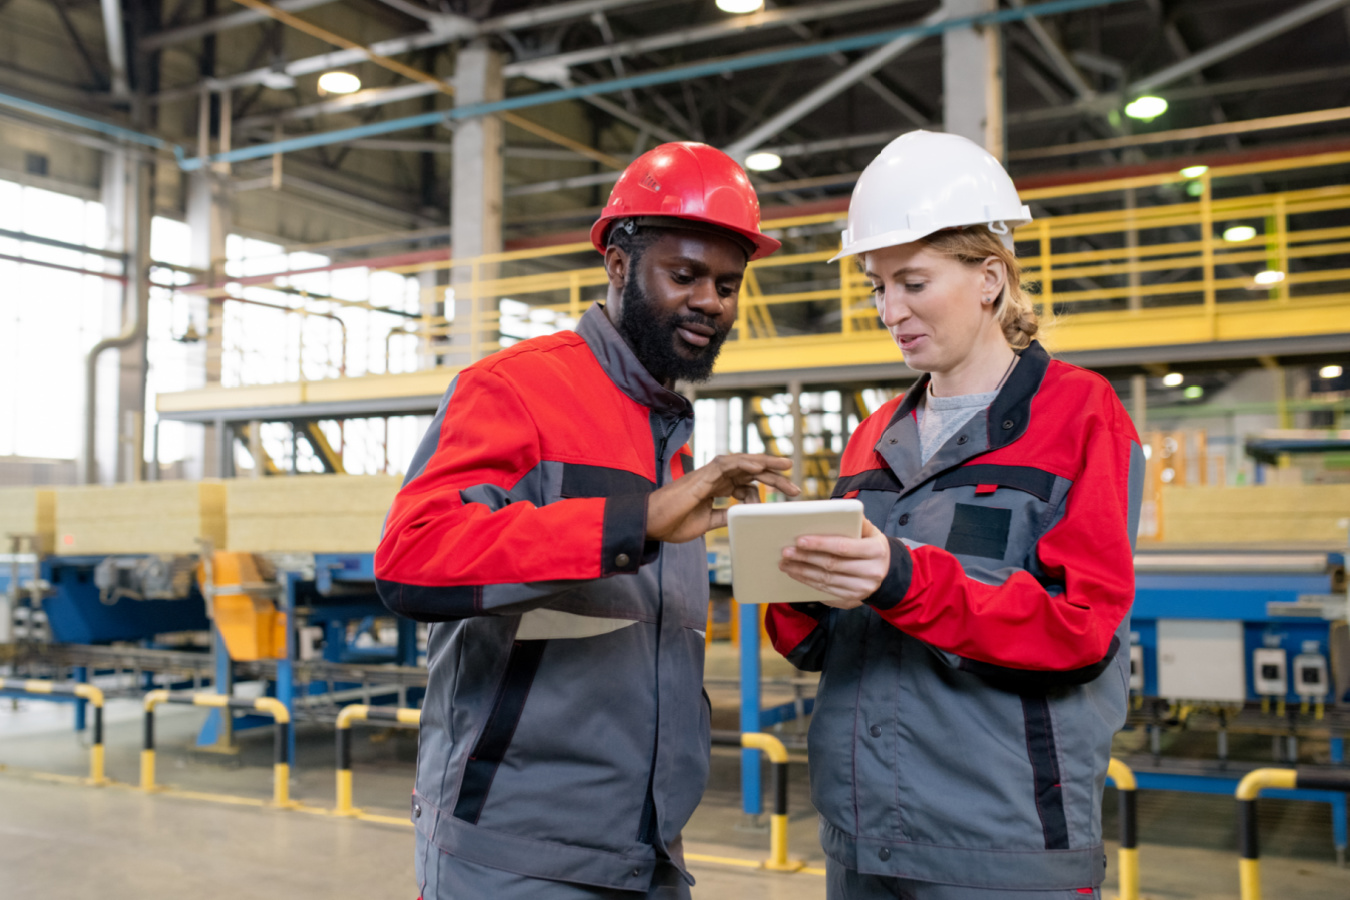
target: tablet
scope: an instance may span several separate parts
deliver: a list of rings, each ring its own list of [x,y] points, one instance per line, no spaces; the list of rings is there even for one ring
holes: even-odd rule
[[[734,598],[741,604],[818,601],[827,595],[792,579],[778,568],[783,549],[794,544],[797,538],[806,535],[827,535],[857,538],[862,534],[863,504],[855,499],[734,505],[728,512]]]

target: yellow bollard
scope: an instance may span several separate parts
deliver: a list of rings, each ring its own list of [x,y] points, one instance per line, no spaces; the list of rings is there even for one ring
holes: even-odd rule
[[[802,860],[790,859],[788,855],[787,765],[788,757],[786,749],[780,740],[769,734],[755,732],[741,734],[742,747],[759,750],[767,755],[772,765],[774,780],[774,808],[770,818],[770,858],[764,862],[764,868],[772,871],[795,872],[804,867]]]

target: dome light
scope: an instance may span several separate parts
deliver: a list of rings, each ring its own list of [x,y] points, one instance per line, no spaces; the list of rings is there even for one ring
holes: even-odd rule
[[[1245,225],[1239,225],[1227,228],[1222,235],[1223,239],[1228,242],[1243,242],[1252,239],[1258,234],[1254,227]]]
[[[1287,274],[1282,271],[1276,270],[1266,270],[1255,275],[1254,280],[1257,285],[1271,285],[1279,283],[1285,280]]]
[[[1205,174],[1210,168],[1206,165],[1196,165],[1180,169],[1180,174],[1186,178],[1197,178]]]
[[[782,163],[781,157],[775,153],[764,151],[749,154],[745,161],[746,168],[758,172],[764,172],[778,169]]]
[[[1181,385],[1185,379],[1181,372],[1169,372],[1162,379],[1163,384],[1168,387],[1176,387]]]
[[[1168,102],[1160,97],[1147,95],[1138,98],[1126,106],[1124,111],[1127,116],[1134,119],[1144,121],[1150,121],[1165,113],[1168,108]]]
[[[357,76],[349,72],[337,70],[327,72],[320,76],[318,86],[321,92],[329,94],[350,94],[361,90],[361,81]]]
[[[716,6],[724,12],[732,14],[746,14],[755,12],[764,7],[764,0],[716,0]]]
[[[1319,377],[1325,379],[1333,379],[1341,377],[1344,371],[1342,365],[1326,365],[1319,369]]]

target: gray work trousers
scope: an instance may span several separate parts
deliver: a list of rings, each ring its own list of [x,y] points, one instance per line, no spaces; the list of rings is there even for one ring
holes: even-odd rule
[[[1100,889],[1093,889],[1086,893],[1076,890],[1016,890],[967,887],[916,881],[895,877],[862,874],[827,858],[827,900],[1100,900]]]
[[[650,887],[646,893],[535,878],[470,862],[450,855],[431,847],[419,872],[423,900],[690,900],[690,888],[676,868],[668,862],[658,864]],[[419,854],[427,850],[423,845],[418,847]]]

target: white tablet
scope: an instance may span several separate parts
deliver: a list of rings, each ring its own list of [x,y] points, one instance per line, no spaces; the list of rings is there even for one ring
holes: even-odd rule
[[[862,534],[863,504],[855,499],[831,500],[734,505],[728,512],[734,598],[741,604],[818,601],[827,595],[792,579],[778,568],[783,549],[794,544],[798,537],[809,535],[827,535],[857,538]]]

